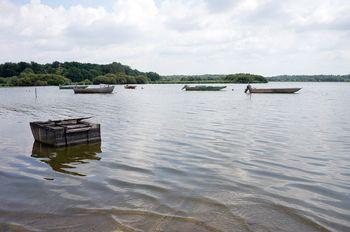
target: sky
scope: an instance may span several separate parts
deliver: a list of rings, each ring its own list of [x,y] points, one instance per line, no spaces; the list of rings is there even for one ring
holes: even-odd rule
[[[350,74],[350,0],[183,0],[43,0],[0,0],[0,62],[34,61],[40,63],[50,63],[54,61],[74,61],[104,64],[117,61],[143,71],[155,71],[162,75],[181,74],[205,74],[252,73],[268,76],[284,74]]]

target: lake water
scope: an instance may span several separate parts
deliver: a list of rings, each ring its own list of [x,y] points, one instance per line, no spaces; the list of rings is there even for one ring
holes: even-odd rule
[[[262,86],[303,87],[299,94],[283,95],[247,95],[243,93],[245,85],[229,85],[226,90],[218,92],[181,92],[181,85],[145,85],[143,89],[127,90],[120,86],[116,86],[114,95],[74,95],[73,90],[60,90],[56,87],[38,87],[36,100],[34,88],[0,88],[0,231],[12,230],[93,231],[333,231],[350,231],[350,83],[270,83]],[[30,121],[82,116],[94,116],[90,121],[101,123],[102,144],[57,149],[49,148],[35,144],[29,126]]]

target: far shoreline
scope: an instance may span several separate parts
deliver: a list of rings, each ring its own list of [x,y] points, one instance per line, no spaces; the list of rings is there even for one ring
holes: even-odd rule
[[[261,83],[263,82],[257,83],[247,83],[227,82],[209,82],[211,81],[205,82],[207,81],[199,82],[181,82],[163,81],[161,82],[157,82],[141,84],[129,84],[130,85],[146,86],[147,85],[179,85],[183,84],[183,85],[187,84],[194,85],[199,84],[197,85],[212,84],[236,84],[245,85],[243,84],[259,85],[273,83],[350,83],[350,81],[270,81],[266,83]],[[40,85],[29,85],[27,86],[0,86],[0,89],[9,88],[19,88],[38,87],[59,87],[59,85],[44,85],[46,86]],[[100,84],[89,84],[88,86],[108,85],[119,86],[123,86],[128,84],[104,84],[102,83]],[[67,84],[70,85],[76,85],[74,84]],[[82,84],[76,84],[79,85],[84,85]]]

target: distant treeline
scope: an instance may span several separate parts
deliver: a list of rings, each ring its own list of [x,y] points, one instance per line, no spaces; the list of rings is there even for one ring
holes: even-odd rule
[[[300,82],[349,82],[350,80],[350,75],[281,75],[279,76],[268,77],[266,78],[270,81],[281,81]]]
[[[244,73],[225,75],[219,75],[169,76],[161,76],[154,72],[142,72],[117,62],[102,65],[98,64],[73,62],[60,62],[56,61],[52,63],[42,64],[34,62],[26,63],[28,62],[11,63],[11,62],[0,64],[0,86],[35,86],[58,85],[63,85],[75,83],[80,84],[134,84],[157,83],[266,83],[267,81],[263,76]]]
[[[160,80],[156,82],[160,83],[267,83],[267,79],[262,76],[253,74],[245,73],[238,73],[236,74],[223,75],[221,74],[216,74],[194,75],[179,75],[165,76]]]
[[[115,62],[104,65],[87,63],[71,62],[67,62],[61,63],[56,61],[56,62],[45,64],[39,64],[35,62],[30,62],[8,63],[0,64],[0,86],[34,86],[57,85],[62,85],[74,83],[85,84],[98,84],[102,83],[107,84],[143,84],[160,80],[160,75],[154,72],[141,72],[128,66]]]
[[[175,83],[265,83],[269,81],[283,81],[328,82],[350,82],[350,75],[285,75],[269,77],[266,78],[260,75],[245,73],[241,73],[225,75],[221,74],[191,75],[183,75],[161,76],[154,72],[143,72],[133,69],[126,65],[116,62],[109,64],[99,64],[72,62],[67,62],[61,63],[56,61],[52,63],[41,64],[34,62],[26,63],[28,62],[11,63],[11,62],[0,64],[0,86],[34,86],[57,85],[63,85],[75,83],[80,84],[137,84],[156,83],[160,84],[164,83],[168,84]]]

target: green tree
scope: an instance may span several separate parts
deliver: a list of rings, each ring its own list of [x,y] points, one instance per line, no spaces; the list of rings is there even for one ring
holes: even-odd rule
[[[148,78],[146,76],[140,75],[136,77],[136,80],[137,84],[147,84],[148,82]]]
[[[106,75],[102,75],[97,77],[93,79],[93,83],[96,84],[116,84],[116,80],[114,75],[112,74],[108,74]]]
[[[224,79],[225,81],[235,83],[267,83],[267,81],[263,76],[251,74],[245,73],[239,73],[237,74],[233,74],[227,75]]]
[[[149,81],[155,81],[160,80],[160,76],[156,73],[152,72],[148,73],[144,73],[117,62],[114,62],[110,64],[103,65],[87,63],[71,62],[67,62],[61,63],[57,61],[52,63],[42,64],[34,62],[29,63],[25,62],[14,63],[8,62],[0,65],[0,77],[6,78],[6,85],[34,85],[38,84],[42,85],[46,83],[49,85],[55,85],[59,83],[68,83],[67,79],[55,78],[58,76],[62,76],[69,79],[71,81],[77,83],[87,80],[95,82],[99,82],[123,84],[130,83],[130,84],[139,83],[146,83]],[[38,76],[36,75],[57,75],[55,76]],[[5,85],[3,80],[1,85]]]
[[[65,67],[63,74],[65,76],[70,79],[74,82],[78,82],[84,80],[84,78],[82,74],[80,69],[76,67],[69,67],[66,69]]]
[[[22,74],[25,75],[29,75],[34,74],[34,71],[30,68],[26,68],[21,72],[21,76]]]
[[[84,80],[80,82],[79,83],[79,84],[84,85],[92,85],[93,83],[91,80],[87,79]]]
[[[127,82],[127,75],[124,74],[119,72],[120,73],[115,74],[116,78],[116,84],[126,84]]]
[[[5,77],[10,77],[19,75],[20,72],[17,71],[17,64],[8,62],[8,63],[3,64],[1,68],[1,71],[0,76]]]
[[[133,76],[131,76],[127,75],[126,78],[126,83],[129,84],[137,84],[136,78]]]
[[[7,85],[7,79],[2,77],[0,77],[0,86],[4,86]]]
[[[146,73],[146,74],[149,80],[154,81],[159,81],[161,79],[160,75],[154,72],[150,72]]]

